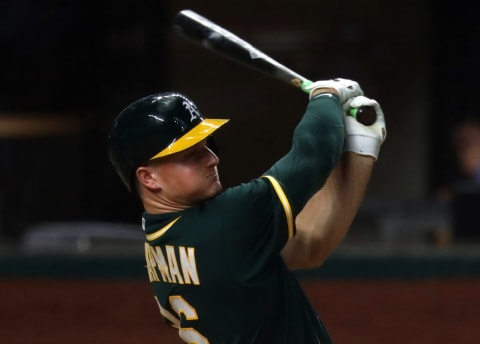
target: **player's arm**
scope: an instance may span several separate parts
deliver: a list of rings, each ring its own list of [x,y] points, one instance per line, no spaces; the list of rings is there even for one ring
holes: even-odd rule
[[[344,152],[340,163],[334,170],[323,187],[308,201],[306,205],[296,218],[296,236],[288,241],[282,252],[283,258],[290,269],[314,268],[320,266],[328,256],[337,246],[345,236],[355,216],[362,201],[374,163],[374,158],[357,155],[349,152]]]
[[[290,269],[313,268],[320,266],[345,236],[363,200],[374,164],[378,156],[379,149],[385,138],[386,132],[383,112],[376,101],[363,97],[356,97],[349,101],[344,106],[345,111],[350,107],[373,106],[377,114],[377,119],[375,123],[368,127],[361,124],[349,116],[345,116],[345,124],[346,138],[344,152],[340,162],[330,175],[325,184],[307,203],[296,219],[296,236],[288,241],[282,252],[283,258]]]
[[[281,184],[286,195],[294,217],[298,214],[315,192],[323,186],[332,171],[338,163],[341,157],[345,139],[345,132],[342,105],[349,99],[363,93],[358,83],[345,79],[328,80],[313,82],[309,101],[306,111],[294,131],[290,151],[270,168],[264,175],[272,177]]]

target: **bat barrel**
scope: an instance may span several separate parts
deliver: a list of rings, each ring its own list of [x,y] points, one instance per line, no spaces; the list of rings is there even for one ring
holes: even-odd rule
[[[300,87],[303,82],[308,81],[306,78],[293,71],[272,58],[231,32],[223,28],[204,17],[191,10],[183,10],[177,14],[174,20],[174,29],[180,34],[190,39],[196,43],[229,59],[252,69],[290,84],[296,87]]]
[[[256,48],[246,41],[229,31],[191,10],[182,10],[175,16],[173,24],[174,28],[178,33],[209,50],[221,55],[235,62],[296,87],[302,90],[302,84],[306,84],[310,82],[309,80],[280,63]],[[375,119],[375,114],[373,109],[363,108],[354,114],[358,121],[365,124],[372,123]]]

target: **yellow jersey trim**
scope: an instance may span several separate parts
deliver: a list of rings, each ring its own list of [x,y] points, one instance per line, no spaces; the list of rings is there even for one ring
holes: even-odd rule
[[[275,178],[271,176],[263,176],[263,177],[268,179],[271,183],[284,209],[284,210],[286,217],[288,228],[288,237],[289,239],[293,237],[294,235],[294,220],[292,210],[290,204],[286,195],[278,181]]]
[[[157,239],[161,237],[167,231],[182,217],[180,216],[178,217],[169,223],[165,226],[158,230],[152,233],[148,234],[146,234],[146,237],[148,241],[152,241]]]

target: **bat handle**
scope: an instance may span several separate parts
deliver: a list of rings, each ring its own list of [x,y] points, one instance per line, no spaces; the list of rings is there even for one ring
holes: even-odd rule
[[[357,108],[351,108],[347,114],[355,118],[358,122],[368,126],[373,124],[376,120],[376,113],[373,107],[364,106]],[[307,79],[302,79],[300,84],[300,88],[307,93],[311,92],[305,89],[313,82]]]

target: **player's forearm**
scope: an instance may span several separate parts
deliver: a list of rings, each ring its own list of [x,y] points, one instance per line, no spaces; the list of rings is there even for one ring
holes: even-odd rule
[[[316,264],[321,265],[324,261],[343,239],[348,231],[354,219],[363,200],[368,184],[375,161],[372,157],[363,156],[352,153],[345,153],[340,165],[332,174],[328,181],[324,191],[328,194],[326,198],[331,200],[332,206],[326,209],[330,210],[323,219],[318,215],[312,230],[312,242],[318,244]],[[318,213],[318,207],[313,206],[314,215]]]
[[[312,268],[320,266],[346,235],[364,197],[374,163],[374,158],[363,156],[352,153],[344,153],[341,161],[329,177],[323,188],[314,195],[296,218],[297,232],[296,236],[286,244],[282,254],[288,266],[293,269],[306,268]]]

